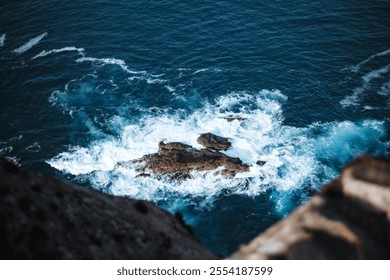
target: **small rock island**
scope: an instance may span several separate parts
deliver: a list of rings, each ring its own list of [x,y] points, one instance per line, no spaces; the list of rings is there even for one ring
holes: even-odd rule
[[[210,133],[201,134],[197,139],[197,142],[206,148],[198,149],[186,144],[178,142],[171,142],[169,143],[159,142],[159,149],[157,153],[145,155],[141,158],[130,162],[138,165],[137,170],[139,173],[138,177],[149,177],[151,173],[158,174],[166,174],[175,179],[186,179],[191,177],[189,173],[194,170],[199,171],[209,171],[224,167],[222,171],[216,172],[213,174],[234,177],[239,172],[245,172],[249,171],[250,166],[243,163],[241,159],[228,156],[220,151],[225,151],[232,147],[232,143],[226,138]],[[121,166],[125,163],[118,163],[117,166]]]

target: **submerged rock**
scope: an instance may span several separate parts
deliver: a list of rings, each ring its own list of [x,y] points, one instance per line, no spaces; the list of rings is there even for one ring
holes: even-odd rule
[[[258,160],[257,162],[256,160],[256,164],[260,166],[264,166],[267,162],[262,160]]]
[[[197,142],[207,148],[213,149],[216,150],[226,150],[231,147],[232,144],[228,141],[228,138],[223,137],[210,133],[204,133],[206,134],[202,134],[197,138]]]
[[[191,228],[185,224],[180,214],[174,216],[168,212],[157,207],[151,202],[111,196],[100,192],[51,178],[22,171],[16,166],[0,158],[0,259],[212,259],[217,258],[198,243],[191,234]]]
[[[228,122],[232,122],[236,120],[240,122],[242,122],[246,120],[248,118],[236,117],[227,117],[223,119],[227,120]]]
[[[151,175],[146,173],[142,173],[137,175],[136,174],[136,178],[146,178],[151,176]]]

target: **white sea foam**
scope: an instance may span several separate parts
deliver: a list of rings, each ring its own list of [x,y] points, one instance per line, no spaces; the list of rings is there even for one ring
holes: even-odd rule
[[[4,158],[11,162],[17,166],[21,167],[20,159],[19,159],[16,157],[5,156]]]
[[[316,188],[334,177],[338,171],[333,162],[343,164],[353,156],[367,151],[368,147],[374,146],[385,133],[384,123],[376,121],[367,121],[357,124],[350,122],[316,123],[304,128],[283,125],[282,104],[287,97],[278,91],[263,90],[258,93],[235,92],[219,98],[213,103],[205,104],[203,108],[183,117],[183,112],[168,114],[166,110],[154,111],[132,125],[126,124],[121,117],[112,117],[108,125],[117,131],[118,137],[98,135],[97,140],[85,147],[73,147],[48,161],[51,166],[66,173],[75,175],[90,182],[93,187],[107,191],[117,195],[124,195],[151,200],[163,200],[174,194],[184,197],[199,198],[210,203],[219,193],[255,196],[270,187],[280,191],[288,191],[306,186]],[[167,178],[160,180],[155,177],[137,178],[136,166],[130,163],[117,167],[117,162],[125,162],[142,157],[143,155],[157,152],[159,141],[179,141],[201,149],[196,140],[199,133],[211,132],[231,139],[233,147],[224,153],[230,156],[238,157],[245,163],[251,165],[249,172],[240,173],[234,178],[227,178],[213,175],[214,172],[192,172],[192,178],[185,181],[172,181]],[[226,117],[240,117],[247,118],[244,122],[237,121],[227,122]],[[262,166],[256,164],[256,160],[263,160],[267,163]]]
[[[3,156],[12,152],[13,151],[13,147],[11,146],[8,146],[0,148],[0,155]]]
[[[84,62],[92,62],[94,66],[114,65],[118,66],[126,73],[134,75],[130,77],[126,78],[131,82],[135,80],[142,80],[146,81],[147,84],[160,84],[165,83],[168,81],[167,80],[159,78],[160,77],[166,75],[164,74],[152,74],[148,73],[145,71],[137,71],[131,70],[124,60],[120,59],[112,58],[102,58],[84,57],[84,56],[80,58],[75,61],[79,63]]]
[[[145,77],[146,82],[149,84],[159,84],[167,82],[165,81],[167,80],[161,79],[157,79],[149,78]]]
[[[383,75],[388,73],[390,69],[390,64],[387,65],[379,69],[374,70],[363,76],[362,78],[365,83],[370,83],[371,81],[371,80],[382,77]]]
[[[194,75],[199,73],[204,72],[209,70],[209,68],[204,68],[202,69],[201,69],[194,71],[193,75],[194,73]]]
[[[386,96],[390,94],[390,79],[389,81],[382,85],[379,91],[378,92],[379,96],[380,95]]]
[[[367,105],[366,104],[363,108],[364,111],[375,110],[379,109],[379,108]]]
[[[35,142],[27,147],[26,148],[27,151],[36,153],[41,151],[41,148],[39,143],[37,142]]]
[[[12,145],[14,144],[14,142],[21,140],[23,137],[23,135],[18,135],[18,136],[10,138],[10,139],[4,141],[0,141],[0,156],[8,158],[13,161],[13,159],[17,159],[16,158],[10,157],[11,152],[15,149],[14,148]]]
[[[151,77],[156,78],[164,76],[166,74],[150,74]]]
[[[32,60],[40,57],[44,57],[46,56],[54,53],[69,52],[73,51],[78,52],[79,55],[84,56],[84,53],[85,49],[83,48],[69,47],[66,47],[58,49],[54,49],[47,51],[45,50],[33,57]]]
[[[46,32],[36,37],[31,39],[25,44],[19,47],[14,50],[13,49],[13,53],[18,54],[18,55],[23,53],[27,51],[39,43],[42,39],[48,35]]]
[[[356,65],[349,67],[349,71],[350,70],[355,73],[359,71],[362,66],[376,58],[379,57],[385,56],[390,54],[390,49],[383,51],[379,53],[375,54],[371,56],[365,60],[361,62]]]
[[[3,47],[5,45],[6,35],[7,34],[2,34],[0,37],[0,47]]]
[[[382,67],[378,69],[373,70],[366,74],[361,78],[363,82],[361,86],[356,88],[353,90],[352,94],[348,95],[342,100],[341,99],[340,104],[344,107],[355,106],[359,105],[359,104],[361,97],[367,90],[371,88],[371,84],[372,80],[377,79],[382,77],[390,71],[390,64],[387,65]],[[381,90],[378,94],[383,94]],[[386,87],[383,89],[386,90]]]
[[[95,64],[96,65],[101,65],[99,66],[106,65],[115,65],[119,66],[122,70],[130,74],[146,74],[146,72],[144,71],[136,71],[130,70],[125,61],[121,59],[111,58],[99,58],[87,57],[83,57],[78,59],[75,61],[79,63],[84,62],[91,62]]]
[[[20,135],[13,137],[8,140],[4,141],[0,141],[0,145],[2,144],[6,144],[12,142],[20,140],[23,138],[23,135]]]
[[[158,79],[152,78],[148,75],[147,74],[143,76],[141,75],[133,76],[128,78],[128,81],[133,82],[131,81],[138,80],[142,80],[146,81],[147,84],[160,84],[165,83],[168,81],[163,79]]]
[[[169,85],[166,85],[165,88],[170,92],[175,92],[175,88]]]
[[[340,103],[344,108],[352,106],[358,106],[359,104],[360,98],[362,94],[368,87],[367,83],[364,87],[364,85],[361,87],[355,88],[352,93],[352,94],[345,96],[343,100],[340,101]]]

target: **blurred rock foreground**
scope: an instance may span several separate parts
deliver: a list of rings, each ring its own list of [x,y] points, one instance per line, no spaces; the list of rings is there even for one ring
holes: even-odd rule
[[[312,198],[307,204],[300,207],[287,217],[254,239],[247,245],[243,246],[229,258],[234,259],[390,259],[390,161],[366,156],[359,158],[345,167],[340,177],[324,187],[320,193]]]
[[[217,258],[196,241],[191,234],[191,230],[183,221],[180,215],[172,215],[149,202],[111,196],[53,178],[25,172],[1,158],[0,166],[0,259],[212,259]],[[338,178],[326,186],[306,204],[300,207],[287,217],[264,232],[229,257],[229,259],[390,259],[390,161],[363,156],[346,166]]]
[[[213,255],[196,241],[191,234],[191,229],[185,225],[180,215],[175,216],[155,206],[150,202],[111,196],[89,189],[59,180],[25,172],[8,162],[1,160],[0,168],[0,259],[215,259]]]

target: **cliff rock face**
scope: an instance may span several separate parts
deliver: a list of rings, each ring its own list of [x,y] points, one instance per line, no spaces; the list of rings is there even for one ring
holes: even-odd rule
[[[55,179],[27,173],[10,163],[0,159],[0,259],[182,259],[214,259],[213,255],[199,244],[190,234],[191,229],[185,225],[180,215],[174,216],[149,202],[109,196],[102,193]],[[366,156],[358,159],[346,166],[339,178],[323,188],[321,192],[286,218],[255,238],[247,245],[243,246],[229,258],[234,259],[390,259],[390,161]],[[177,143],[163,147],[162,153],[190,148]]]
[[[191,235],[189,227],[185,225],[180,215],[174,216],[167,212],[158,208],[149,202],[118,197],[113,197],[99,192],[51,178],[25,172],[5,160],[0,160],[0,259],[211,259],[215,258],[209,251],[201,246]]]
[[[275,225],[253,240],[247,245],[242,247],[229,258],[234,259],[390,259],[390,160],[376,159],[366,156],[358,159],[345,167],[339,179],[324,187],[321,193],[312,198],[307,204],[299,208],[285,219]]]

